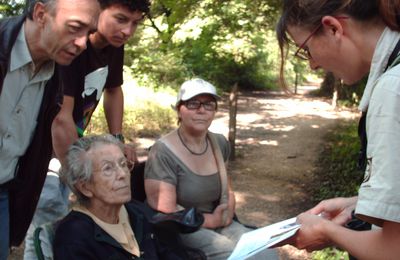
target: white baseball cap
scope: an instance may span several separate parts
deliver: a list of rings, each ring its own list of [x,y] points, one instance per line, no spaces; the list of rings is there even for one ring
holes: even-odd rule
[[[198,95],[205,94],[209,94],[213,96],[217,99],[221,99],[219,95],[217,95],[216,88],[210,83],[204,80],[199,78],[195,78],[184,82],[181,86],[177,97],[176,106],[182,101],[186,101]]]

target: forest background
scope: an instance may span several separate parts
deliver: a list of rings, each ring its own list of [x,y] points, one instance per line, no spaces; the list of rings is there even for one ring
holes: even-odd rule
[[[132,142],[134,137],[158,137],[176,126],[176,115],[170,108],[170,100],[163,100],[163,93],[168,93],[165,97],[174,96],[181,83],[189,78],[200,77],[212,82],[221,94],[229,92],[236,84],[240,91],[267,90],[278,90],[279,67],[281,58],[275,34],[275,28],[280,12],[282,0],[153,0],[150,14],[137,31],[135,35],[125,46],[125,81],[131,90],[133,98],[125,104],[124,121],[124,133]],[[327,137],[327,148],[319,160],[329,171],[322,179],[315,198],[322,199],[333,196],[353,195],[356,191],[359,179],[353,176],[361,176],[355,169],[354,157],[358,151],[355,121],[338,128]],[[285,65],[286,81],[294,93],[297,86],[317,81],[322,83],[318,94],[327,97],[337,96],[339,105],[355,105],[359,101],[364,85],[364,81],[350,88],[342,86],[341,82],[331,74],[320,71],[315,72],[309,71],[307,62],[289,57]],[[0,0],[0,18],[21,14],[25,8],[25,0]],[[101,105],[92,120],[89,132],[107,132]],[[325,252],[314,254],[313,259],[346,259],[342,253]],[[287,55],[291,57],[295,48],[292,46]],[[136,88],[130,88],[133,83]]]

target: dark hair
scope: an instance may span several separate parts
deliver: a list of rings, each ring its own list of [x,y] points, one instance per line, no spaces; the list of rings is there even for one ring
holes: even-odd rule
[[[284,64],[287,53],[287,48],[290,41],[287,33],[289,26],[301,26],[311,30],[320,25],[322,17],[329,15],[342,14],[346,14],[359,21],[368,21],[373,19],[379,17],[379,11],[378,0],[283,0],[283,11],[276,28],[276,32],[281,54],[280,79],[281,85],[285,86],[283,74],[284,68]],[[388,1],[398,1],[396,0],[385,0]]]
[[[121,5],[127,7],[130,11],[134,12],[135,11],[139,11],[146,15],[149,13],[150,7],[150,1],[148,0],[99,0],[100,5],[101,9],[105,9],[113,5]]]
[[[391,29],[395,30],[400,31],[400,1],[396,0],[379,0],[379,9],[382,17],[385,22]]]

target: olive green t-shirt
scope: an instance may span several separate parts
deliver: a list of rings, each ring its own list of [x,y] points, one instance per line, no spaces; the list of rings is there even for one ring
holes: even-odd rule
[[[217,173],[205,176],[197,174],[188,168],[184,162],[177,156],[163,143],[162,138],[153,145],[150,151],[145,170],[145,179],[153,179],[169,183],[176,186],[177,203],[185,208],[190,207],[196,207],[201,213],[211,213],[219,203],[221,189],[221,185],[219,173]],[[219,134],[209,133],[215,135],[225,161],[228,159],[230,151],[230,146],[226,139],[223,135]]]

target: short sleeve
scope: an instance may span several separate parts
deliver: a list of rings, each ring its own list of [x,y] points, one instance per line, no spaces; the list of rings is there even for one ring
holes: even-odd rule
[[[124,46],[122,46],[116,49],[113,47],[112,51],[112,55],[109,55],[109,73],[105,84],[105,88],[112,88],[121,86],[123,83],[123,73],[124,51]]]
[[[165,144],[158,140],[151,148],[148,158],[146,162],[145,171],[144,175],[145,179],[153,179],[169,183],[175,186],[177,185],[177,174],[178,170],[177,167],[179,167],[172,156],[172,152],[165,146]]]
[[[68,96],[75,97],[80,94],[82,90],[84,82],[84,74],[83,76],[84,71],[82,67],[81,66],[81,58],[79,57],[73,61],[70,65],[66,66],[61,66],[61,65],[57,68],[59,69],[60,83],[62,85],[63,93]],[[86,54],[81,54],[84,55]]]
[[[400,76],[399,78],[400,66],[397,69],[389,71],[383,75],[376,85],[371,97],[368,108],[366,126],[368,142],[367,151],[367,155],[368,163],[363,182],[360,187],[356,213],[365,216],[364,219],[373,224],[381,225],[383,220],[396,222],[400,222],[400,193],[397,191],[400,184],[399,174],[400,170],[399,158],[400,160],[400,122],[399,118],[400,104]]]

